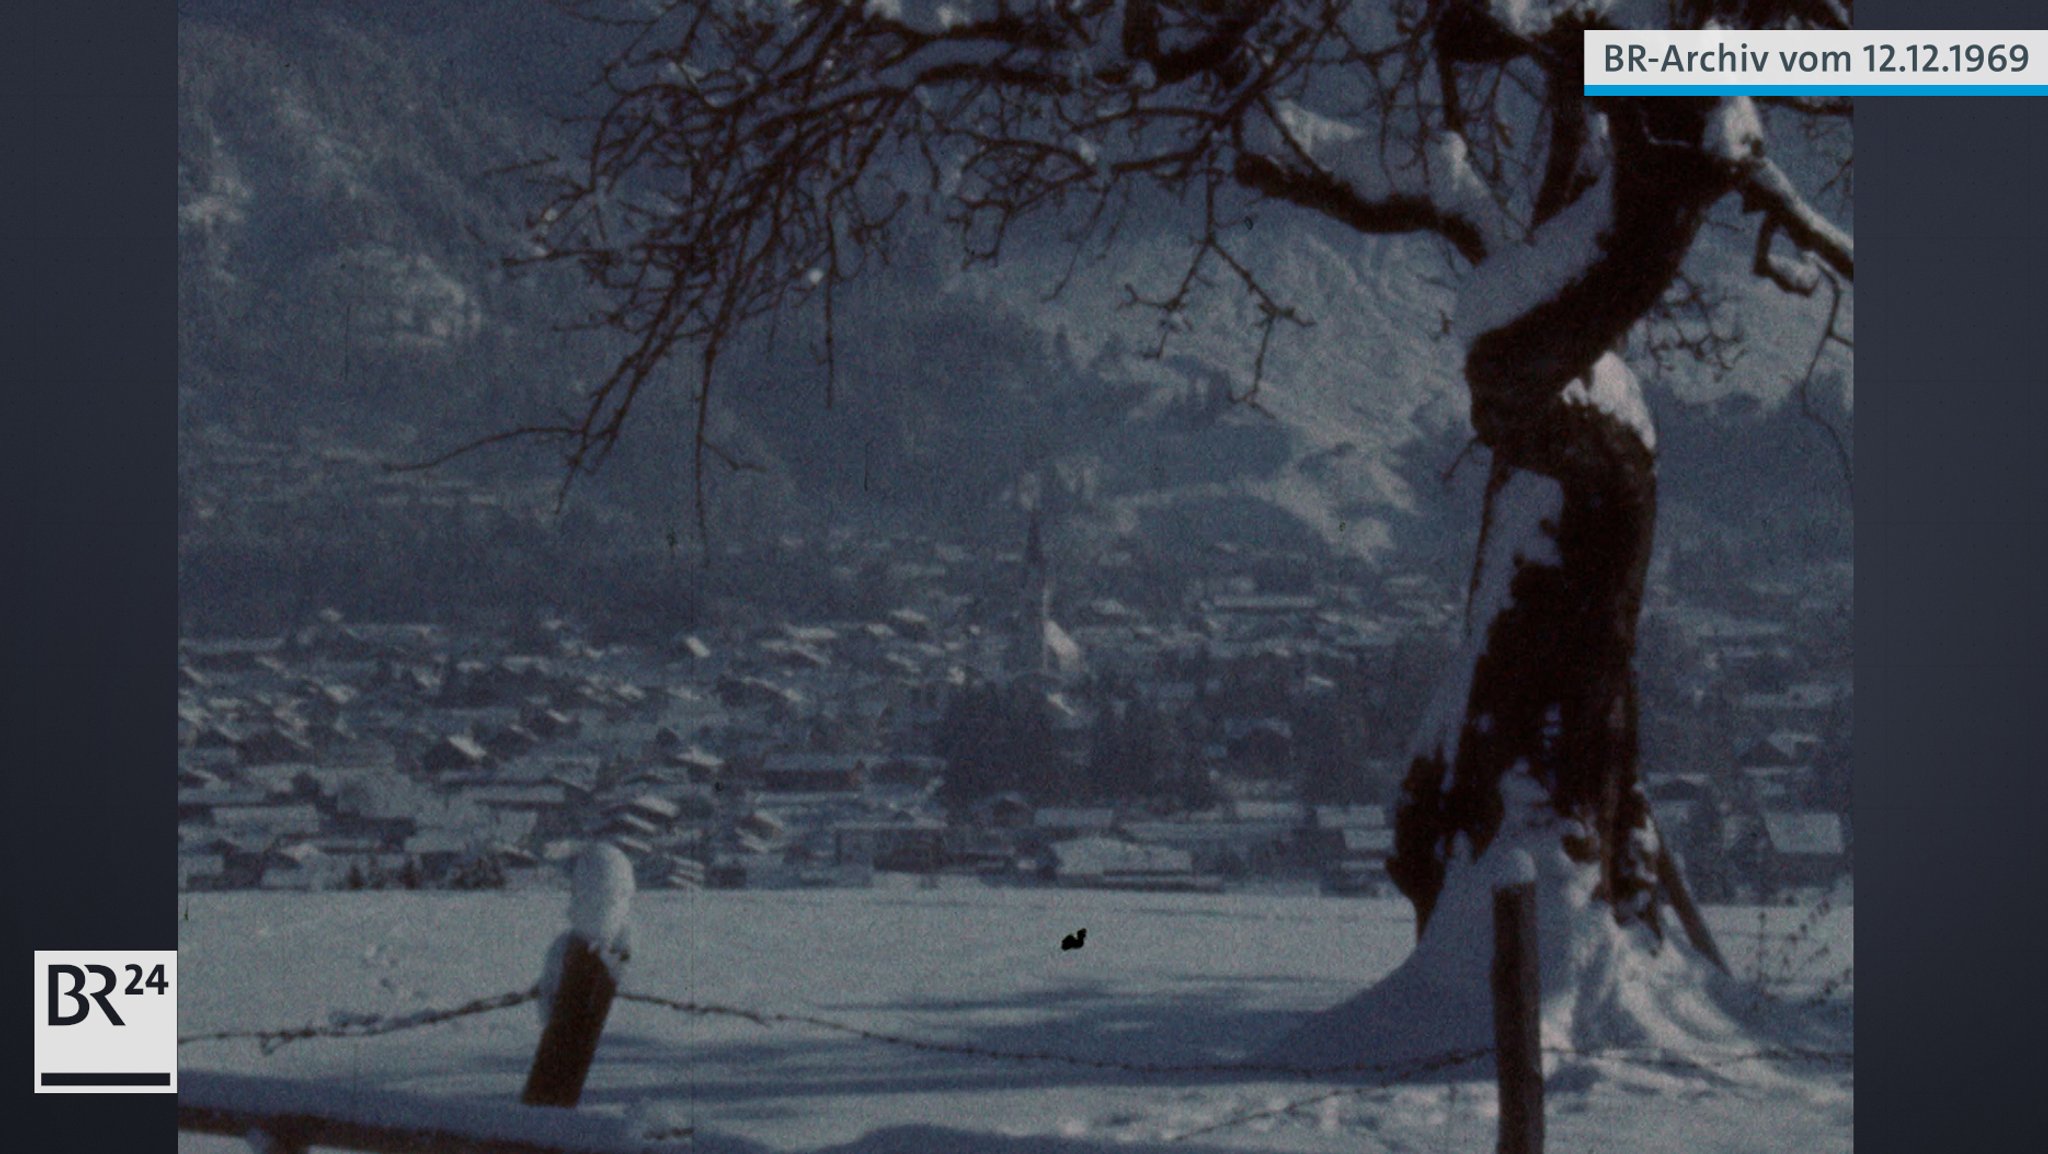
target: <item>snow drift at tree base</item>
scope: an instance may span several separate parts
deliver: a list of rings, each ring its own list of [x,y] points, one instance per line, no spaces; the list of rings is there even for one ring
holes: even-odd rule
[[[1546,807],[1544,790],[1520,769],[1501,781],[1508,812],[1494,841],[1476,857],[1462,839],[1454,852],[1436,910],[1409,957],[1367,991],[1304,1022],[1254,1059],[1303,1067],[1352,1070],[1362,1080],[1456,1055],[1473,1055],[1453,1069],[1489,1062],[1493,1038],[1493,895],[1523,853],[1535,865],[1545,1070],[1552,1074],[1577,1059],[1652,1051],[1700,1056],[1702,1067],[1721,1057],[1789,1044],[1792,1034],[1811,1045],[1819,1034],[1846,1048],[1847,1026],[1795,1005],[1764,1005],[1753,988],[1723,972],[1673,931],[1659,936],[1643,923],[1618,924],[1611,906],[1596,899],[1598,865],[1573,861],[1565,851],[1566,822]]]

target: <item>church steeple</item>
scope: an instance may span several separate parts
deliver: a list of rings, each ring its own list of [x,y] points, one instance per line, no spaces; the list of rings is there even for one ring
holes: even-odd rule
[[[1052,588],[1050,575],[1044,552],[1041,510],[1034,506],[1030,510],[1024,556],[1012,669],[1019,675],[1042,675],[1050,672],[1045,643],[1046,625],[1050,618]]]
[[[1024,561],[1026,567],[1027,575],[1034,571],[1042,570],[1044,565],[1040,511],[1034,506],[1030,512]]]
[[[1052,618],[1053,583],[1050,564],[1045,553],[1041,512],[1035,505],[1030,510],[1011,666],[1014,675],[1050,681],[1080,672],[1080,651],[1070,636]]]

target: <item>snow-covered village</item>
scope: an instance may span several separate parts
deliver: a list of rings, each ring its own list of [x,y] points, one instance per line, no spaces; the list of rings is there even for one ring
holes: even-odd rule
[[[1577,47],[1592,28],[1847,27],[1850,4],[1503,0],[908,0],[190,3],[179,6],[178,1075],[180,1149],[1092,1154],[1112,1150],[1848,1151],[1854,1147],[1853,146],[1846,98],[1586,96]]]
[[[630,854],[642,888],[870,886],[876,873],[973,876],[991,884],[1392,894],[1384,871],[1403,746],[1423,718],[1428,678],[1450,650],[1458,614],[1455,591],[1408,572],[1353,584],[1314,580],[1303,558],[1220,545],[1213,558],[1187,564],[1181,604],[1153,616],[1114,596],[1130,559],[1111,557],[1059,584],[1029,519],[1012,548],[982,556],[940,541],[848,538],[807,547],[850,585],[881,569],[883,586],[859,591],[887,609],[867,618],[795,619],[724,605],[715,624],[666,636],[596,643],[571,621],[545,616],[494,633],[435,623],[355,622],[328,608],[279,636],[188,639],[181,648],[179,808],[183,889],[517,888],[558,883],[558,864],[588,837],[605,836]],[[1775,903],[1809,900],[1850,877],[1853,845],[1847,756],[1853,703],[1844,615],[1851,592],[1845,567],[1820,565],[1783,580],[1756,579],[1707,604],[1670,589],[1646,611],[1646,680],[1672,716],[1651,729],[1643,783],[1707,899]]]

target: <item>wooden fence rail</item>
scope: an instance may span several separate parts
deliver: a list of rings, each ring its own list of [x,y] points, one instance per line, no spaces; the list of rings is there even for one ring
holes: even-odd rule
[[[178,1110],[180,1130],[242,1138],[273,1154],[300,1154],[314,1146],[391,1154],[642,1154],[684,1147],[688,1135],[649,1135],[622,1118],[500,1102],[436,1098],[387,1089],[181,1069],[179,1077]]]

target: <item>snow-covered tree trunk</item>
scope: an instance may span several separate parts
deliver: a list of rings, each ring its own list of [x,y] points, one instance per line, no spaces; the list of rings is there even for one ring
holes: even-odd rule
[[[1562,105],[1580,124],[1553,130],[1570,163],[1554,166],[1538,203],[1552,206],[1527,239],[1489,250],[1459,301],[1473,426],[1492,459],[1461,652],[1402,787],[1389,873],[1417,910],[1418,949],[1397,971],[1355,999],[1315,1018],[1266,1053],[1312,1063],[1398,1061],[1486,1048],[1492,891],[1501,864],[1525,853],[1536,863],[1544,1037],[1564,1046],[1637,1045],[1733,1036],[1711,966],[1719,958],[1658,836],[1638,778],[1635,642],[1656,518],[1655,436],[1641,392],[1619,349],[1674,281],[1708,207],[1731,187],[1728,167],[1714,163],[1711,141],[1741,109],[1705,101],[1664,99]],[[1685,934],[1669,933],[1665,912],[1676,911]],[[1551,192],[1580,181],[1577,197]]]
[[[1507,815],[1503,777],[1524,773],[1539,787],[1567,858],[1593,872],[1595,897],[1622,924],[1639,923],[1661,937],[1660,909],[1677,899],[1673,871],[1660,871],[1657,838],[1638,780],[1635,637],[1656,519],[1655,437],[1637,384],[1616,348],[1669,287],[1708,206],[1729,189],[1725,170],[1696,158],[1714,103],[1668,100],[1610,104],[1603,115],[1586,113],[1573,171],[1598,173],[1582,197],[1538,226],[1530,243],[1491,258],[1477,270],[1466,366],[1474,428],[1493,456],[1461,662],[1408,773],[1396,821],[1396,852],[1388,868],[1426,930],[1454,859],[1483,854],[1500,834]],[[1667,146],[1680,139],[1695,144],[1690,154]]]
[[[1543,787],[1553,809],[1583,826],[1567,835],[1573,858],[1598,867],[1602,895],[1623,918],[1654,917],[1656,863],[1648,809],[1637,786],[1634,634],[1654,522],[1655,478],[1651,450],[1621,419],[1588,403],[1560,402],[1562,431],[1612,452],[1606,468],[1560,477],[1496,458],[1488,488],[1481,556],[1474,579],[1462,665],[1448,687],[1447,720],[1410,766],[1397,817],[1397,851],[1388,868],[1426,927],[1441,889],[1446,862],[1459,846],[1481,851],[1492,842],[1503,818],[1502,776],[1524,771]],[[1597,384],[1581,393],[1639,402],[1625,366],[1610,353],[1592,373]]]

